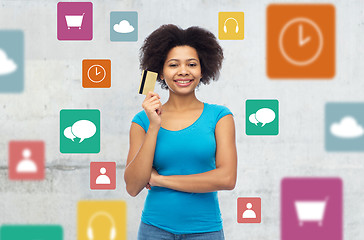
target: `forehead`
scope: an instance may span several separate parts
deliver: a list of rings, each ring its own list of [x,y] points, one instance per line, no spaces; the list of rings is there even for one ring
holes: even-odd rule
[[[184,60],[194,58],[198,60],[199,59],[198,56],[196,49],[192,47],[188,46],[178,46],[173,48],[168,52],[167,56],[167,60],[171,59]]]

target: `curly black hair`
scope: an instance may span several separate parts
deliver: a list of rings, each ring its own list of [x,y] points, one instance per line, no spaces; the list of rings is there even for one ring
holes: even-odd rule
[[[211,79],[216,80],[218,79],[223,60],[224,58],[222,49],[213,33],[200,27],[195,26],[184,29],[172,24],[166,24],[168,25],[163,25],[150,34],[145,40],[142,47],[140,49],[140,69],[156,72],[158,73],[158,81],[163,89],[168,89],[168,87],[164,81],[160,78],[167,55],[171,49],[177,46],[189,46],[195,49],[198,55],[201,66],[202,79],[199,81],[205,84],[209,84]]]

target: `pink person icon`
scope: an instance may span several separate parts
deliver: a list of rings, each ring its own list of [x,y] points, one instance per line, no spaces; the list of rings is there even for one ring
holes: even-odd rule
[[[258,197],[246,198],[242,197],[237,199],[237,219],[238,223],[260,223],[261,221],[261,199]]]
[[[14,180],[37,180],[44,179],[44,154],[44,141],[10,141],[9,144],[9,179]]]
[[[116,163],[114,162],[91,162],[90,167],[90,188],[94,190],[98,189],[101,190],[109,190],[116,189]]]

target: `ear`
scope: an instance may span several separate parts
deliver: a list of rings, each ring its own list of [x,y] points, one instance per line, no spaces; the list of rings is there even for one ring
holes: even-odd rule
[[[159,76],[161,80],[164,80],[164,78],[163,74],[160,73]]]

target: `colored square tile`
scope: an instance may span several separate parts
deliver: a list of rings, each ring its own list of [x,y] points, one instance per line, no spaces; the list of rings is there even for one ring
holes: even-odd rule
[[[138,40],[138,16],[137,12],[130,11],[132,12],[111,12],[110,15],[110,40],[113,41],[124,41],[129,42],[134,41],[134,42]]]
[[[122,201],[79,201],[78,205],[77,216],[77,240],[96,239],[102,239],[125,240],[127,239],[127,209],[126,202]]]
[[[0,30],[0,93],[15,93],[22,92],[24,88],[24,36],[23,31],[17,30]]]
[[[86,59],[82,61],[82,86],[85,88],[110,88],[111,86],[111,60],[105,59]]]
[[[60,153],[100,153],[100,111],[96,109],[64,109],[60,111]]]
[[[221,40],[243,40],[244,38],[244,12],[219,12],[218,19],[218,38]]]
[[[94,190],[109,190],[116,189],[116,163],[114,162],[91,162],[90,165],[90,188]]]
[[[45,146],[43,141],[9,141],[9,179],[14,180],[40,180],[44,179],[45,173],[44,174],[45,158]]]
[[[50,239],[55,240],[63,240],[63,230],[61,226],[57,225],[3,225],[0,229],[0,239],[5,240],[23,240],[27,239],[36,240],[46,240]]]
[[[360,103],[330,103],[326,104],[325,111],[325,147],[327,151],[364,151],[364,103]]]
[[[246,135],[278,135],[279,131],[279,104],[278,100],[246,100]]]
[[[57,5],[57,36],[58,40],[92,40],[93,36],[93,6],[92,2],[59,2]]]
[[[315,78],[333,78],[335,74],[335,7],[331,4],[270,4],[267,9],[267,76],[274,79],[279,78],[288,78],[301,79],[306,78],[310,79]]]
[[[332,240],[343,240],[343,234],[342,228],[343,220],[343,211],[342,182],[340,178],[283,178],[281,185],[281,240],[308,240],[316,240],[329,239]]]
[[[237,199],[237,222],[240,223],[260,223],[261,221],[261,199],[256,197],[250,198],[246,197],[242,197]]]

